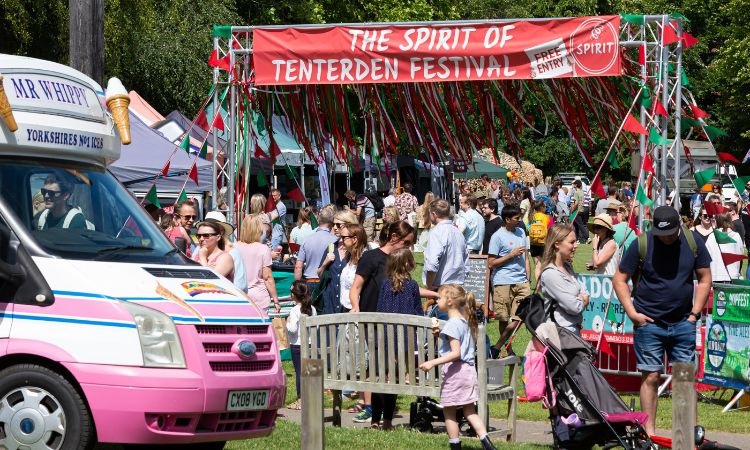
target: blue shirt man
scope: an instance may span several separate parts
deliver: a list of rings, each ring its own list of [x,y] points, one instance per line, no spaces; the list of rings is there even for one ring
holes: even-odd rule
[[[272,189],[271,195],[275,203],[276,213],[278,216],[278,220],[272,223],[271,250],[275,251],[277,246],[282,243],[285,235],[284,226],[286,222],[285,218],[287,211],[285,204],[281,200],[281,192],[277,189]]]
[[[484,238],[485,225],[483,216],[476,210],[477,201],[473,194],[466,194],[461,196],[460,205],[461,211],[458,216],[456,223],[459,229],[462,233],[465,239],[466,245],[469,253],[476,254],[480,253]]]
[[[424,252],[424,269],[426,285],[434,289],[446,284],[464,284],[466,275],[467,251],[465,240],[462,234],[452,222],[450,216],[450,207],[447,201],[441,199],[433,202],[430,206],[430,218],[434,225],[430,232],[428,242]]]

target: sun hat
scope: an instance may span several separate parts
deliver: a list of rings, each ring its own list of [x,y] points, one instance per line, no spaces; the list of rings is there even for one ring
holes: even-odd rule
[[[205,219],[197,224],[196,229],[205,224],[217,224],[221,226],[224,230],[224,236],[228,236],[232,234],[235,228],[230,224],[226,222],[226,218],[224,214],[218,211],[212,211],[207,213]]]
[[[614,232],[613,224],[612,223],[612,219],[610,215],[606,213],[598,214],[594,219],[592,223],[587,224],[589,229],[589,230],[593,231],[594,226],[601,226],[613,232]]]

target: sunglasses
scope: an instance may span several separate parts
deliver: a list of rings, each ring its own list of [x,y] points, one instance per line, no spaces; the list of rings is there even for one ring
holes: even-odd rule
[[[711,217],[707,214],[703,214],[700,216],[704,219],[708,219]]]
[[[356,238],[356,236],[352,235],[342,235],[339,237],[343,240],[345,240],[349,238]]]
[[[199,233],[195,235],[200,239],[208,239],[209,237],[218,236],[218,233]]]
[[[55,198],[59,198],[63,193],[62,191],[58,191],[46,189],[42,188],[41,191],[42,196],[45,197]]]
[[[343,223],[334,223],[333,226],[335,228],[342,228],[346,225]]]
[[[180,217],[189,220],[193,220],[198,216],[194,215],[177,215]]]

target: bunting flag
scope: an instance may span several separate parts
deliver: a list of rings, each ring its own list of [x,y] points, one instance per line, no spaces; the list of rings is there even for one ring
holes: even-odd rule
[[[706,170],[695,172],[694,177],[696,181],[698,186],[701,187],[711,182],[711,180],[716,173],[716,169],[706,169]]]
[[[648,135],[648,131],[643,127],[637,119],[630,114],[629,113],[623,126],[623,130],[635,133],[644,135]]]
[[[656,174],[655,171],[652,158],[648,155],[645,155],[642,166],[645,171],[649,172],[654,175]]]
[[[205,109],[203,109],[198,116],[195,121],[195,124],[199,126],[207,132],[209,132],[210,131],[206,116]]]
[[[667,45],[675,43],[680,41],[680,37],[678,37],[676,32],[674,28],[670,24],[666,24],[663,28],[662,33],[662,41],[663,45]]]
[[[619,322],[618,318],[610,301],[610,304],[608,308],[607,307],[607,312],[606,321],[614,325],[618,324]]]
[[[730,162],[732,163],[739,164],[741,163],[736,157],[729,153],[725,152],[717,152],[717,155],[723,164],[724,163]]]
[[[199,157],[204,159],[208,158],[207,157],[208,146],[207,141],[204,141],[199,153]]]
[[[297,177],[295,175],[291,167],[287,164],[285,166],[285,171],[286,177],[290,180],[296,180]]]
[[[186,201],[188,200],[188,198],[184,189],[183,187],[177,199],[177,202]]]
[[[735,179],[731,180],[733,184],[737,190],[737,192],[743,192],[745,188],[746,182],[747,184],[750,180],[750,176],[744,176],[740,177],[736,177]]]
[[[607,162],[614,168],[619,169],[620,167],[617,157],[616,152],[612,151],[609,156]]]
[[[319,224],[315,215],[312,211],[309,214],[309,218],[311,223],[311,227],[314,229],[318,228]]]
[[[198,174],[197,165],[196,161],[194,161],[189,173],[189,178],[194,181],[197,186],[198,184]]]
[[[639,202],[641,204],[645,206],[652,206],[654,205],[654,201],[649,198],[649,197],[643,189],[642,185],[639,184],[637,188],[636,197],[636,198]]]
[[[714,229],[713,233],[718,244],[723,244],[738,243],[734,239],[727,234],[717,229]]]
[[[230,71],[230,54],[228,54],[222,58],[218,58],[218,50],[214,50],[211,54],[208,61],[208,66],[222,69],[226,71]]]
[[[276,210],[276,203],[272,196],[270,194],[267,199],[265,204],[264,211],[266,213],[272,212],[272,211]]]
[[[614,358],[616,357],[609,344],[603,332],[602,332],[598,350],[602,353],[607,354],[609,357]]]
[[[220,113],[220,112],[217,111],[213,120],[212,124],[213,128],[214,128],[222,132],[224,131],[225,127],[225,125],[222,117]]]
[[[654,113],[660,115],[664,117],[668,117],[668,113],[665,107],[658,99],[654,99]]]
[[[260,146],[256,143],[254,155],[255,158],[269,158],[269,156],[264,152]]]
[[[710,116],[709,115],[706,111],[705,111],[700,108],[697,105],[691,104],[689,106],[692,112],[694,117],[697,119],[702,119]]]
[[[161,174],[166,177],[168,174],[170,167],[170,161],[168,160],[165,165],[162,169]]]
[[[692,87],[684,69],[682,69],[681,74],[681,81],[682,87],[690,89]]]
[[[287,192],[287,197],[293,200],[302,203],[306,202],[305,201],[305,197],[301,190],[299,188],[295,188]]]
[[[690,167],[691,173],[692,174],[696,173],[695,172],[695,168],[692,156],[689,148],[688,147],[683,145],[683,149],[685,154],[685,157]]]
[[[637,218],[635,214],[631,214],[629,218],[628,226],[631,230],[635,232],[636,236],[640,235],[640,231],[636,225],[636,222]]]
[[[182,148],[189,156],[190,152],[190,145],[189,134],[186,133],[180,144],[180,148]]]
[[[665,138],[659,133],[655,127],[652,127],[649,132],[649,139],[648,137],[649,142],[650,142],[655,145],[669,145],[669,140]]]
[[[699,42],[700,41],[693,36],[688,33],[683,31],[683,38],[682,36],[683,44],[683,49],[686,49],[691,47]]]
[[[571,212],[568,217],[568,221],[571,225],[574,222],[578,214],[579,210],[579,209],[577,206],[576,209]]]
[[[745,255],[728,253],[721,253],[722,259],[725,265],[728,265],[744,260],[749,258]]]
[[[703,202],[703,206],[706,212],[710,216],[714,216],[718,214],[722,214],[726,211],[725,207],[719,204],[712,202]]]
[[[156,185],[154,184],[149,191],[145,197],[146,201],[147,200],[158,208],[162,208],[161,207],[158,197]]]
[[[590,189],[595,195],[604,200],[607,196],[604,190],[601,180],[599,176],[598,177],[597,175],[591,184]]]
[[[265,175],[262,170],[260,170],[257,175],[257,184],[259,187],[263,187],[268,186],[268,183]]]
[[[706,125],[706,126],[703,127],[706,134],[712,141],[718,139],[719,137],[728,136],[728,134],[724,131],[716,127]]]

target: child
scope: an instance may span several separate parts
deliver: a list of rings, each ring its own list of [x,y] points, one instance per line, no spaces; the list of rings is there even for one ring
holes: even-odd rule
[[[300,410],[302,406],[300,396],[300,373],[301,367],[299,325],[299,321],[302,314],[309,316],[315,316],[316,312],[312,305],[311,299],[306,281],[298,280],[292,284],[291,291],[291,296],[295,301],[295,305],[292,309],[287,319],[287,329],[289,338],[292,360],[295,371],[296,379],[295,378],[297,400],[288,406],[291,409],[295,409]]]
[[[464,416],[477,434],[484,450],[497,450],[489,438],[484,424],[477,413],[474,405],[479,399],[479,391],[474,356],[477,327],[475,298],[473,293],[467,293],[460,285],[442,285],[438,291],[439,296],[438,305],[440,310],[447,313],[448,319],[441,332],[437,327],[433,329],[433,333],[439,332],[441,338],[439,350],[440,357],[420,364],[420,369],[428,372],[436,366],[445,364],[442,370],[443,378],[441,389],[441,403],[444,409],[445,422],[451,450],[461,449],[458,424],[456,420],[456,407],[462,407]]]

